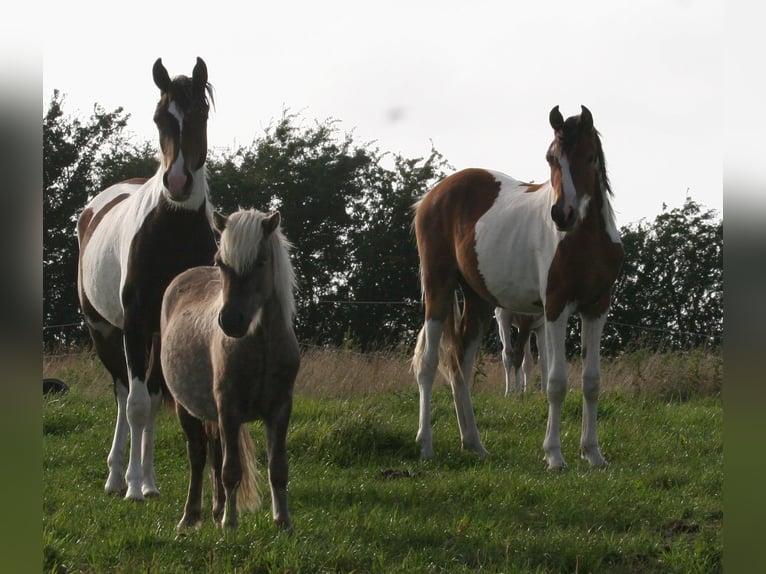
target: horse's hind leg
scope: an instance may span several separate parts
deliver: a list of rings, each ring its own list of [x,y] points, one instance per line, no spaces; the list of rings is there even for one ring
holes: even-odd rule
[[[513,364],[517,391],[522,391],[526,392],[527,388],[528,379],[531,374],[532,366],[530,345],[531,321],[524,316],[519,322],[517,342],[515,347]],[[526,361],[528,367],[523,367]]]
[[[288,531],[292,530],[292,524],[288,508],[287,498],[288,466],[286,447],[286,435],[292,407],[291,401],[287,400],[281,407],[275,415],[265,422],[268,454],[269,478],[271,492],[273,520],[277,527]]]
[[[187,453],[190,471],[190,477],[183,517],[177,525],[177,530],[195,526],[200,522],[202,497],[204,467],[206,462],[206,433],[202,422],[187,411],[180,403],[176,403],[176,409],[179,421],[187,437]]]
[[[439,347],[444,325],[444,320],[428,318],[419,333],[413,360],[413,365],[419,390],[419,424],[416,441],[421,447],[420,457],[425,460],[433,457],[433,443],[430,413],[430,399],[433,382],[439,361]]]
[[[511,325],[510,312],[499,307],[495,308],[495,315],[498,328],[498,332],[502,346],[501,356],[505,374],[505,396],[510,396],[513,391],[512,377],[513,361],[513,348],[511,340]]]
[[[470,393],[470,388],[473,377],[475,359],[484,334],[487,320],[491,315],[491,306],[468,288],[464,286],[464,305],[459,335],[461,342],[462,353],[457,353],[460,360],[460,371],[454,373],[450,381],[453,393],[453,398],[459,425],[462,447],[476,452],[483,456],[488,454],[481,441],[476,421]]]
[[[117,408],[117,413],[113,439],[107,459],[109,473],[105,486],[105,491],[110,494],[118,494],[123,495],[127,489],[125,477],[126,452],[129,430],[127,414],[128,380],[124,353],[122,332],[99,317],[97,321],[90,318],[86,321],[97,355],[112,377]]]

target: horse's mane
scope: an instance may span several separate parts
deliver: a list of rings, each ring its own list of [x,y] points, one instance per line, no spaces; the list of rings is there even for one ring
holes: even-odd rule
[[[240,209],[229,216],[220,244],[220,255],[224,262],[238,273],[248,272],[255,263],[259,252],[258,246],[264,245],[264,249],[269,249],[274,270],[275,294],[281,304],[286,322],[291,323],[295,312],[294,290],[295,286],[295,274],[288,255],[292,245],[282,233],[281,228],[277,227],[263,243],[263,221],[269,215],[254,209],[246,210]]]
[[[172,99],[187,104],[194,99],[193,86],[192,79],[184,75],[180,75],[173,78],[169,89]],[[208,82],[205,86],[205,92],[206,96],[204,99],[205,104],[209,106],[211,105],[215,110],[214,91],[213,85]]]

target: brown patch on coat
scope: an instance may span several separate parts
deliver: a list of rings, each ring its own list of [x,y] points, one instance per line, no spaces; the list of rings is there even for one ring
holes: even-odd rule
[[[422,199],[417,208],[414,223],[419,254],[426,320],[431,318],[442,319],[449,314],[453,304],[454,291],[460,281],[483,299],[494,304],[494,298],[489,292],[479,272],[475,244],[475,223],[495,202],[501,186],[490,173],[482,169],[466,169],[451,175],[443,180]]]
[[[523,192],[527,193],[531,193],[537,191],[544,186],[543,182],[538,184],[529,183],[525,183],[527,184],[523,184],[528,188]]]
[[[613,242],[606,231],[606,226],[601,210],[602,199],[598,197],[591,201],[586,216],[573,230],[566,234],[559,244],[548,272],[546,295],[546,318],[550,321],[556,320],[570,301],[577,304],[575,311],[589,317],[597,317],[604,314],[609,308],[612,288],[621,268],[624,252],[621,244]]]

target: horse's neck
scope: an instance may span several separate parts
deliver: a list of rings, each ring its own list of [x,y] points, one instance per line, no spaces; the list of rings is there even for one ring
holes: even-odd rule
[[[613,213],[606,190],[602,189],[595,189],[587,206],[585,214],[578,226],[581,230],[580,232],[599,236],[606,235],[612,243],[621,243],[619,233],[616,226]]]

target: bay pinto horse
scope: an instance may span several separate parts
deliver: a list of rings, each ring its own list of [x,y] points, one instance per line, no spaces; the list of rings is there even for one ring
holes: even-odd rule
[[[545,353],[544,325],[545,321],[544,314],[532,315],[512,312],[497,306],[495,313],[499,336],[502,344],[502,358],[505,374],[505,396],[509,396],[514,393],[525,392],[530,388],[532,373],[534,366],[534,360],[531,350],[531,334],[535,334],[538,350],[541,373],[541,390],[545,394],[547,377],[547,365]],[[514,325],[518,330],[516,345],[512,345],[512,329]]]
[[[160,307],[164,289],[178,273],[193,266],[212,263],[217,248],[205,166],[207,151],[207,120],[212,92],[205,62],[198,57],[191,77],[178,76],[171,80],[160,58],[153,65],[153,79],[161,94],[154,113],[160,144],[160,166],[151,179],[134,179],[111,186],[93,198],[82,211],[77,224],[79,247],[78,291],[81,309],[99,357],[113,378],[117,407],[117,417],[112,445],[108,457],[109,475],[104,488],[109,493],[124,493],[127,499],[143,500],[145,496],[158,495],[153,462],[155,418],[161,401],[162,376],[147,377],[150,361],[157,361],[152,335],[159,330]],[[129,432],[130,450],[128,466],[125,471],[125,454]]]
[[[268,215],[255,210],[239,210],[227,218],[215,213],[215,225],[221,232],[220,249],[215,259],[217,267],[198,267],[182,272],[166,289],[161,312],[161,366],[169,389],[175,398],[178,417],[187,437],[187,449],[190,465],[190,482],[183,516],[178,526],[179,531],[200,522],[203,475],[208,448],[212,456],[213,519],[228,529],[238,524],[238,508],[254,508],[257,502],[254,467],[255,458],[245,422],[259,419],[265,422],[273,519],[278,527],[291,530],[291,522],[287,504],[288,465],[286,451],[286,435],[292,408],[293,387],[300,363],[299,347],[293,330],[295,278],[288,254],[289,244],[279,229],[279,211]]]
[[[546,155],[552,177],[543,184],[524,183],[497,172],[481,169],[466,169],[446,177],[415,204],[415,226],[426,320],[419,334],[412,362],[420,393],[418,441],[423,459],[433,456],[429,398],[437,366],[450,380],[463,447],[486,455],[476,423],[470,392],[476,353],[494,306],[527,314],[545,313],[548,419],[543,447],[549,470],[565,468],[560,439],[561,408],[568,388],[564,346],[568,316],[577,311],[582,321],[583,373],[583,418],[580,444],[582,456],[595,468],[606,465],[598,444],[596,414],[600,383],[600,340],[610,302],[612,287],[622,265],[623,250],[610,203],[611,194],[600,137],[593,124],[592,113],[583,106],[580,115],[564,119],[556,105],[548,116],[555,135]],[[463,290],[462,310],[457,305],[456,288]]]

